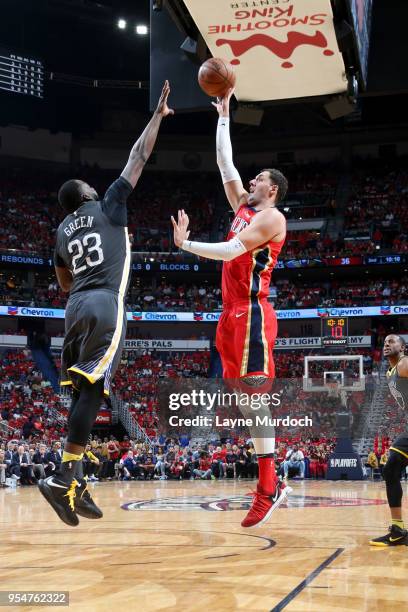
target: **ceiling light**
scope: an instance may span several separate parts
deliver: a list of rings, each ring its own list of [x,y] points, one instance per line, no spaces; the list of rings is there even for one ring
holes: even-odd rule
[[[126,20],[121,18],[121,19],[118,20],[117,25],[119,29],[126,29],[127,24]]]
[[[145,35],[148,33],[148,29],[146,25],[137,25],[136,28],[136,33],[139,35]]]

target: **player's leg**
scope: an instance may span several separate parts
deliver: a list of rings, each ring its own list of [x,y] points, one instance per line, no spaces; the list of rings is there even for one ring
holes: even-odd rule
[[[376,546],[392,546],[404,544],[408,544],[408,533],[405,528],[402,516],[402,500],[403,492],[400,480],[401,478],[401,470],[408,465],[408,458],[396,450],[390,450],[389,457],[383,471],[386,485],[387,497],[391,515],[391,525],[387,534],[383,536],[371,540],[370,544]]]
[[[241,527],[255,527],[265,523],[285,499],[292,489],[279,479],[276,473],[274,456],[275,448],[275,440],[274,429],[269,426],[260,426],[254,425],[249,428],[251,437],[257,457],[259,474],[257,486],[250,509],[246,516],[241,523]],[[247,388],[247,392],[252,393],[259,389],[265,393],[265,388],[268,384],[269,379],[263,376],[253,376],[241,378],[240,385],[241,390]],[[254,418],[254,412],[248,413],[248,403],[244,402],[240,409],[245,418]],[[269,406],[256,411],[258,417],[271,416]]]
[[[243,322],[245,334],[243,345],[241,367],[241,381],[247,388],[247,392],[261,394],[270,392],[275,374],[275,369],[272,352],[277,333],[277,325],[276,316],[271,306],[257,301],[251,303],[247,322]],[[259,472],[259,480],[250,510],[242,522],[242,527],[251,527],[265,523],[284,500],[291,489],[277,477],[274,458],[275,448],[275,435],[273,426],[267,425],[262,427],[256,426],[249,429],[257,457]],[[269,405],[263,405],[257,412],[257,416],[271,418]],[[242,336],[237,329],[237,340],[238,346],[242,340]],[[240,410],[243,414],[248,410],[240,406]],[[255,416],[252,410],[251,417]]]
[[[83,453],[100,407],[104,383],[102,379],[92,384],[82,376],[78,385],[79,391],[74,395],[68,423],[68,430],[67,441],[65,445],[59,474],[40,481],[39,486],[41,492],[63,521],[73,527],[79,523],[77,513],[90,518],[100,518],[103,513],[94,505],[86,488],[86,482],[81,475]],[[80,482],[75,478],[76,474],[80,477]],[[92,504],[95,508],[89,508]]]

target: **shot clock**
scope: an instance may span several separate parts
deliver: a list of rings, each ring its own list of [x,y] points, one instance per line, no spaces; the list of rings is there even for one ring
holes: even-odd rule
[[[347,317],[329,317],[321,319],[321,336],[322,346],[346,346],[348,342],[348,321]]]

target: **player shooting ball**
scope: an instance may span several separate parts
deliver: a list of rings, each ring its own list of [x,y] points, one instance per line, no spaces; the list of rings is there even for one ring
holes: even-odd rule
[[[284,175],[277,169],[262,169],[250,182],[249,192],[244,188],[240,175],[234,165],[229,128],[229,106],[234,91],[231,87],[223,97],[213,103],[219,114],[216,140],[217,160],[227,198],[236,215],[225,242],[214,243],[195,242],[189,240],[189,219],[184,210],[179,211],[177,223],[172,216],[175,244],[181,249],[205,258],[224,261],[222,277],[223,312],[217,328],[216,345],[221,357],[224,379],[237,379],[254,390],[263,388],[275,375],[273,352],[277,331],[277,317],[272,305],[267,301],[272,272],[286,238],[286,219],[276,207],[286,195],[288,183]],[[289,489],[277,479],[274,462],[275,437],[269,434],[259,437],[259,427],[256,432],[250,429],[259,464],[259,481],[250,511],[242,523],[243,528],[259,525],[266,521],[287,495]],[[245,414],[245,409],[240,407],[241,412]]]

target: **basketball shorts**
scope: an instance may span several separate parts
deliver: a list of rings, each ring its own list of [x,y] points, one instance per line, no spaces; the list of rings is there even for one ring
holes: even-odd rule
[[[393,442],[390,448],[390,450],[396,451],[397,452],[408,460],[408,435],[403,434],[397,437]]]
[[[216,346],[221,358],[224,379],[238,379],[248,376],[263,375],[271,379],[275,377],[275,367],[273,357],[273,350],[277,333],[277,319],[276,314],[271,304],[265,300],[250,300],[252,301],[238,302],[224,307],[217,327],[216,338]]]
[[[119,299],[118,294],[104,289],[94,289],[77,292],[69,297],[65,315],[65,335],[62,352],[61,367],[61,385],[73,385],[78,390],[82,376],[93,384],[99,380],[104,379],[104,395],[109,395],[110,384],[119,364],[126,334],[126,326],[127,322],[124,301]]]

